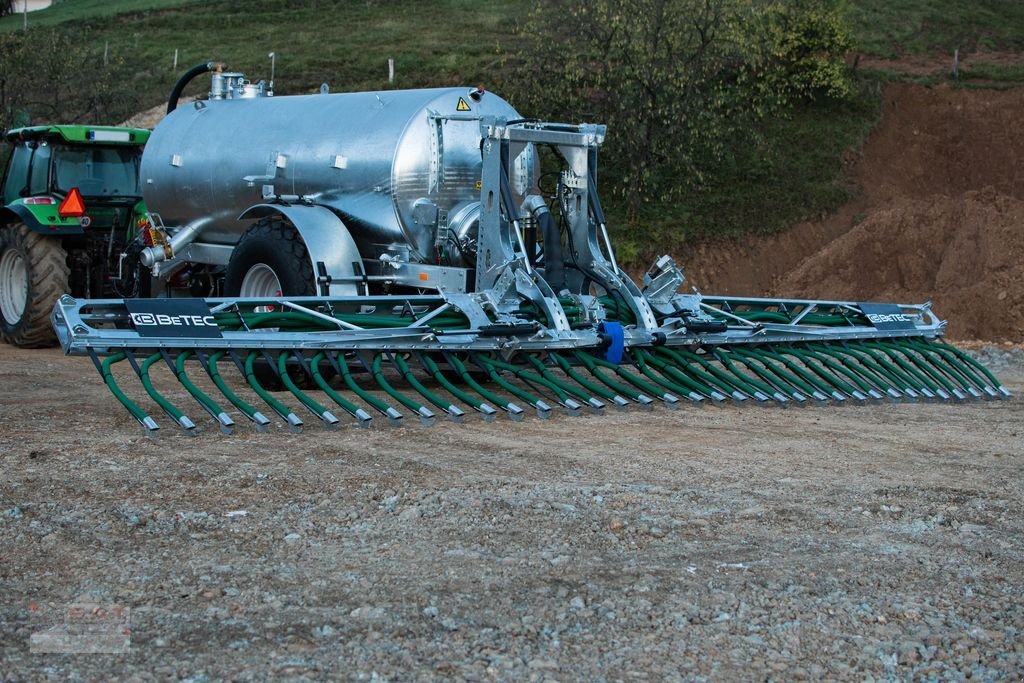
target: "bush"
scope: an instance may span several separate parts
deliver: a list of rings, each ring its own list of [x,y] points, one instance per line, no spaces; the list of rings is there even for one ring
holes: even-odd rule
[[[805,0],[801,2],[774,2],[762,8],[759,13],[759,30],[754,32],[757,41],[749,47],[755,53],[763,52],[767,60],[772,85],[785,91],[789,98],[810,99],[825,98],[843,100],[852,96],[852,85],[844,57],[853,47],[851,33],[838,6],[822,0]]]
[[[54,29],[31,28],[27,31],[0,33],[0,64],[5,65],[0,75],[0,130],[31,123],[113,123],[122,120],[132,113],[137,105],[135,94],[116,79],[113,73],[116,63],[104,66],[100,54],[94,54],[81,44],[68,40],[67,34]]]
[[[624,207],[627,220],[634,224],[648,203],[668,205],[715,184],[718,168],[728,168],[731,178],[747,158],[771,154],[772,140],[764,137],[765,120],[787,116],[795,101],[807,99],[843,99],[852,93],[843,58],[851,43],[838,8],[825,0],[776,1],[738,0],[595,0],[582,4],[560,0],[540,0],[521,29],[521,51],[514,66],[523,77],[511,83],[513,99],[522,111],[552,119],[597,121],[609,124],[602,185]]]

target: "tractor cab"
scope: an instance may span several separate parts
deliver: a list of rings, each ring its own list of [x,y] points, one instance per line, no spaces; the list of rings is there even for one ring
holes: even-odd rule
[[[143,147],[150,135],[147,129],[54,125],[13,129],[3,136],[11,148],[0,193],[0,333],[6,341],[22,346],[44,346],[55,340],[46,318],[57,296],[67,293],[77,296],[136,296],[139,292],[140,278],[136,270],[124,272],[120,256],[136,236],[138,222],[146,216],[140,185],[139,172]]]
[[[74,190],[91,207],[135,206],[142,198],[139,177],[139,169],[143,146],[149,135],[149,131],[138,129],[119,129],[78,126],[40,126],[12,130],[4,136],[12,148],[3,183],[3,204],[10,209],[16,206],[59,206]],[[98,217],[86,212],[78,216],[66,216],[57,211],[28,210],[30,217],[19,211],[23,218],[41,220],[39,227],[46,226],[50,232],[80,232],[81,228],[91,228]]]

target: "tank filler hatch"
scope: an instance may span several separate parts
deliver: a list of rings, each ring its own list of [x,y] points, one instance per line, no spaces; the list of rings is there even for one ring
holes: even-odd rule
[[[253,83],[245,79],[244,73],[236,72],[214,72],[211,77],[211,89],[209,95],[209,100],[247,99],[273,96],[272,88],[268,88],[267,83],[263,80]]]

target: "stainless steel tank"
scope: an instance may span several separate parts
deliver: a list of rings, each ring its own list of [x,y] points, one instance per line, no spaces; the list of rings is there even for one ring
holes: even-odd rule
[[[463,231],[476,213],[472,208],[480,197],[481,162],[479,116],[520,118],[512,106],[496,95],[468,88],[449,88],[295,96],[262,96],[201,101],[175,109],[155,129],[146,146],[141,167],[144,197],[150,211],[160,214],[166,226],[202,225],[199,242],[234,245],[249,224],[236,219],[244,210],[271,195],[300,196],[336,211],[348,226],[363,258],[373,258],[390,248],[409,251],[410,260],[432,260],[439,223],[444,230],[447,217],[464,225],[451,227]],[[513,173],[518,185],[534,173],[532,166]]]

